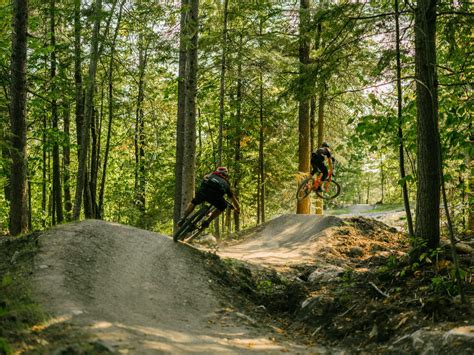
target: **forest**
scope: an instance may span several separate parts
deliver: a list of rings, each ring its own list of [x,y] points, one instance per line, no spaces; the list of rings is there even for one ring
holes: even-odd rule
[[[1,233],[14,235],[84,218],[99,218],[169,234],[202,177],[220,165],[229,167],[232,186],[241,204],[242,214],[222,218],[220,232],[226,234],[254,226],[283,213],[316,213],[308,200],[297,204],[295,193],[299,174],[309,172],[309,155],[324,141],[329,143],[336,159],[335,175],[343,190],[339,197],[325,204],[324,210],[359,204],[403,204],[407,215],[407,232],[433,249],[438,246],[440,233],[465,235],[474,228],[473,206],[472,47],[473,12],[469,1],[421,1],[202,0],[164,1],[146,0],[17,0],[2,2],[0,10],[0,66],[1,70],[0,119],[0,227]]]

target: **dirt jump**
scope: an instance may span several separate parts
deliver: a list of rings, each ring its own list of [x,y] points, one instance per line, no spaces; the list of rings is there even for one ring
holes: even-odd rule
[[[213,284],[213,279],[203,265],[203,260],[199,252],[181,243],[175,243],[167,236],[117,224],[94,220],[79,222],[51,229],[40,237],[41,250],[35,261],[36,267],[35,280],[38,300],[53,317],[51,322],[65,322],[95,337],[111,351],[135,353],[148,353],[165,352],[174,353],[195,352],[199,353],[272,352],[289,351],[293,353],[325,353],[323,348],[316,346],[309,347],[289,341],[269,326],[256,324],[251,318],[231,308]]]
[[[467,310],[445,297],[437,298],[423,282],[424,274],[431,278],[431,270],[418,270],[415,278],[394,276],[397,271],[386,268],[392,258],[406,255],[408,243],[403,234],[379,221],[356,216],[344,219],[332,216],[296,215],[282,215],[257,227],[244,231],[235,238],[211,247],[197,243],[194,247],[181,243],[176,243],[168,236],[104,221],[90,220],[58,226],[43,233],[39,238],[40,250],[35,259],[34,284],[35,298],[51,316],[49,323],[63,324],[75,332],[85,334],[106,353],[245,353],[249,352],[306,354],[391,353],[423,353],[425,348],[452,350],[457,354],[471,353],[474,346],[473,331]],[[248,301],[234,301],[237,296]],[[263,279],[259,270],[266,270]]]

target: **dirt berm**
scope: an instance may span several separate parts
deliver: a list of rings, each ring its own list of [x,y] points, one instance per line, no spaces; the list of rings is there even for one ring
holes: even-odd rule
[[[243,237],[244,241],[237,244],[223,247],[219,249],[218,254],[224,257],[229,257],[262,265],[274,267],[280,270],[285,268],[303,264],[313,263],[319,259],[318,255],[322,248],[327,245],[329,237],[333,235],[335,230],[331,227],[339,227],[347,224],[341,219],[333,216],[299,215],[287,214],[278,217],[254,229],[244,233]]]
[[[213,274],[206,269],[204,253],[182,244],[175,243],[167,236],[117,224],[94,220],[63,225],[49,230],[39,237],[40,251],[35,260],[34,281],[37,301],[53,316],[49,323],[62,323],[80,332],[91,334],[102,347],[114,352],[129,353],[231,353],[254,352],[279,353],[284,350],[293,353],[325,353],[324,349],[316,345],[310,346],[299,344],[270,326],[256,322],[252,318],[228,304]]]

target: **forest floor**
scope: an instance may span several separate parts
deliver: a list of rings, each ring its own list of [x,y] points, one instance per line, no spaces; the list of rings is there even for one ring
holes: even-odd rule
[[[474,325],[471,308],[460,303],[459,297],[453,297],[455,285],[450,277],[452,266],[449,254],[444,248],[436,255],[415,266],[406,262],[409,241],[396,229],[373,219],[357,217],[283,215],[217,244],[196,243],[195,247],[174,242],[167,236],[113,223],[92,220],[62,225],[28,238],[6,238],[1,245],[0,271],[2,278],[0,297],[0,354],[5,338],[15,352],[70,354],[123,353],[242,353],[247,352],[313,354],[393,353],[472,354],[474,347]],[[472,240],[464,242],[464,254],[460,254],[467,296],[472,302],[474,293],[472,282],[473,268]],[[19,306],[14,306],[19,294],[23,297]]]

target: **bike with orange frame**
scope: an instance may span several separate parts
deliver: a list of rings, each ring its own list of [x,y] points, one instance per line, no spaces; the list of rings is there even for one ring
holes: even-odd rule
[[[341,193],[341,188],[339,184],[335,181],[335,176],[333,175],[334,167],[331,163],[328,170],[328,175],[325,181],[322,181],[322,174],[323,173],[319,172],[312,176],[307,177],[299,184],[296,196],[297,200],[301,201],[309,196],[311,192],[315,192],[317,196],[321,198],[326,200],[330,200],[335,198]]]

